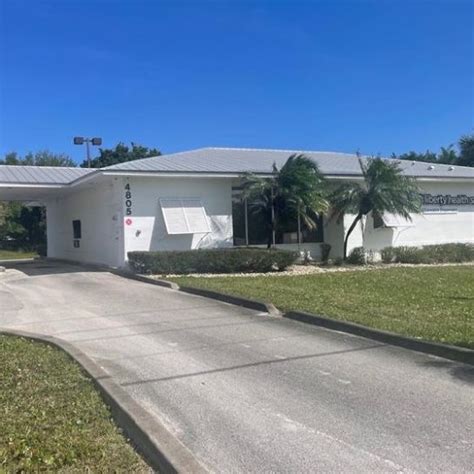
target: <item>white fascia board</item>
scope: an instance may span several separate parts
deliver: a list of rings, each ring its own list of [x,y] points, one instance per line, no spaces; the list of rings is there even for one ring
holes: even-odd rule
[[[182,178],[240,178],[244,173],[217,172],[213,173],[205,172],[178,172],[156,171],[115,171],[102,169],[98,169],[97,171],[79,178],[67,185],[56,185],[59,187],[65,187],[74,186],[96,178],[99,176],[144,177]],[[474,182],[474,177],[426,177],[422,176],[418,177],[414,177],[417,181],[430,182]],[[360,181],[364,179],[361,175],[351,174],[340,175],[338,174],[328,174],[323,176],[329,180],[355,180]],[[265,178],[270,178],[274,175],[271,173],[255,173],[255,175]]]
[[[474,177],[416,177],[414,178],[418,181],[429,182],[456,182],[454,183],[463,182],[474,182]]]
[[[68,185],[60,184],[56,184],[34,183],[18,183],[0,182],[0,188],[32,188],[32,187],[36,188],[53,189],[64,188],[68,186]]]

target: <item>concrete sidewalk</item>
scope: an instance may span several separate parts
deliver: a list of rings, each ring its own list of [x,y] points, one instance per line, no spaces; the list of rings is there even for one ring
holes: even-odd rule
[[[163,423],[211,470],[218,472],[366,472],[370,471],[469,472],[473,466],[474,412],[473,367],[282,319],[208,299],[129,280],[101,271],[85,271],[83,267],[42,262],[20,265],[0,275],[0,327],[52,335],[72,343],[94,360],[144,408]]]

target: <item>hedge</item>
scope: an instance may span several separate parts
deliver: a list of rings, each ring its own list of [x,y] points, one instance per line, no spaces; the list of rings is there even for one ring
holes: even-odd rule
[[[381,252],[381,258],[384,263],[400,263],[423,264],[448,263],[458,263],[474,261],[474,244],[453,243],[448,244],[430,245],[420,247],[410,247],[406,246],[394,247],[386,247]]]
[[[142,274],[179,274],[202,273],[246,273],[282,271],[295,262],[299,256],[298,252],[288,250],[251,248],[228,248],[226,249],[203,249],[184,251],[166,251],[150,252],[138,251],[128,252],[129,266],[134,272]]]
[[[366,252],[364,248],[365,247],[356,247],[354,248],[353,248],[346,260],[348,264],[357,265],[364,265],[367,263],[367,259]]]

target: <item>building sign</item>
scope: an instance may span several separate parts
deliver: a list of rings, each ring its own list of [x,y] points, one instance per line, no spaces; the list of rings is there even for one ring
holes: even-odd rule
[[[441,207],[446,206],[470,206],[474,205],[474,195],[469,196],[464,194],[459,194],[455,196],[448,194],[440,194],[436,195],[428,194],[421,194],[422,202],[423,206],[437,206]]]
[[[132,197],[131,188],[129,183],[128,182],[125,186],[125,211],[126,215],[132,215]]]

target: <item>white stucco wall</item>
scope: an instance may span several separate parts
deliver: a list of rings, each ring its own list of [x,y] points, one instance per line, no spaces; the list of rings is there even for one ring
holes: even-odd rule
[[[378,251],[388,246],[418,246],[456,242],[463,243],[474,243],[474,205],[464,205],[462,206],[448,206],[441,208],[434,206],[424,206],[422,214],[413,214],[412,219],[413,226],[409,227],[381,228],[374,229],[371,213],[359,223],[349,238],[348,247],[348,254],[354,247],[363,246],[368,250]],[[474,187],[472,183],[460,182],[420,182],[420,192],[435,195],[451,195],[455,196],[459,194],[474,195]],[[344,219],[345,232],[352,223],[354,216],[346,215]]]
[[[52,257],[117,266],[122,266],[126,261],[127,252],[135,250],[186,250],[190,249],[232,246],[232,180],[219,178],[115,177],[109,176],[72,190],[47,202],[48,255]],[[370,250],[378,251],[387,246],[412,245],[416,246],[439,243],[458,242],[474,242],[474,205],[452,207],[440,211],[425,207],[423,214],[413,216],[414,227],[384,228],[374,229],[372,216],[363,219],[354,230],[349,240],[348,251],[361,245]],[[160,198],[200,198],[207,214],[211,232],[203,234],[168,235],[159,201]],[[347,214],[342,222],[324,219],[324,240],[332,246],[330,258],[342,257],[344,236],[354,217]],[[474,188],[470,182],[422,182],[421,191],[430,194],[474,195]],[[82,221],[82,236],[79,248],[74,248],[72,222],[75,218]],[[309,249],[314,258],[320,257],[320,244],[301,244],[301,249]],[[126,191],[130,192],[131,214],[127,215]],[[278,247],[297,249],[297,244],[286,244]],[[128,182],[130,189],[125,189]]]
[[[91,263],[98,263],[113,266],[121,265],[121,240],[121,203],[117,195],[117,179],[109,178],[78,189],[46,202],[47,216],[47,228],[48,256],[58,258]],[[80,240],[80,247],[75,248],[73,244],[73,230],[72,221],[77,219],[81,221],[82,236]]]
[[[126,177],[122,179],[124,236],[124,259],[128,251],[143,250],[159,251],[164,250],[185,250],[201,248],[222,247],[232,246],[232,214],[231,179],[215,178]],[[202,234],[168,235],[159,201],[160,198],[200,198],[205,209],[212,233]],[[126,212],[125,185],[129,183],[132,203],[130,216]]]

